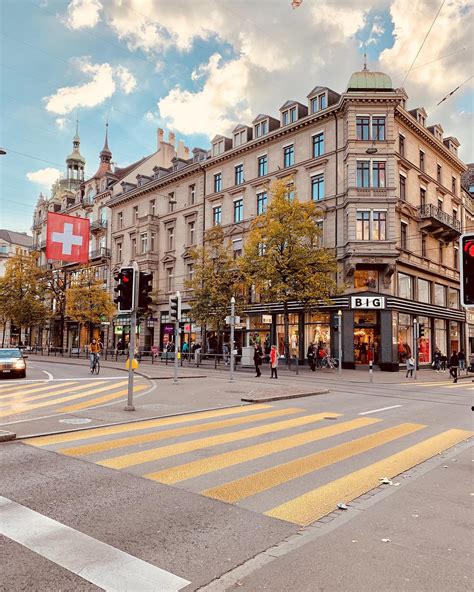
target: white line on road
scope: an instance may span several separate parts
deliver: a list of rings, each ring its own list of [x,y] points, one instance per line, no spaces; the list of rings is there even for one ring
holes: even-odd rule
[[[0,532],[7,537],[74,573],[105,590],[145,590],[165,592],[176,592],[191,583],[182,578],[78,531],[8,499],[0,496]]]
[[[41,372],[45,373],[48,377],[48,382],[54,380],[54,378],[52,374],[44,370],[41,370]]]
[[[396,408],[404,406],[400,404],[399,405],[395,405],[387,407],[377,409],[359,413],[359,415],[365,415],[379,412]]]

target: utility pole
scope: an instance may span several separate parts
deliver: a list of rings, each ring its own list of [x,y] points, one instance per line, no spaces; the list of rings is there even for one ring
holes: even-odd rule
[[[414,379],[417,380],[417,376],[418,356],[418,322],[416,318],[413,321],[413,340],[414,348],[413,346],[414,352]]]
[[[232,383],[234,382],[234,340],[235,318],[235,297],[232,296],[231,301],[230,330],[231,328],[230,341],[231,353],[230,362],[230,373],[229,382]]]
[[[128,385],[128,391],[127,404],[124,409],[126,411],[136,411],[133,402],[134,367],[136,338],[137,318],[138,296],[139,272],[138,264],[133,261],[132,266],[134,271],[133,278],[133,292],[131,316],[130,331],[129,352]]]
[[[177,315],[175,321],[174,333],[175,337],[174,339],[175,341],[174,364],[174,369],[173,382],[174,384],[178,383],[178,355],[179,349],[178,345],[179,333],[179,326],[181,310],[180,301],[180,293],[178,290],[176,293],[176,297],[178,300],[178,306]]]
[[[339,360],[338,369],[339,377],[341,377],[342,371],[342,311],[343,310],[339,309],[337,315],[338,313],[338,352]]]

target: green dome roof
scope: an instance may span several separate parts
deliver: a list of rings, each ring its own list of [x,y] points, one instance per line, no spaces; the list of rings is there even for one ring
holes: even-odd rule
[[[393,90],[391,78],[387,75],[381,72],[372,72],[366,69],[353,73],[349,81],[347,90],[350,91],[377,90]]]
[[[66,162],[71,161],[77,161],[81,162],[85,164],[85,159],[79,152],[75,151],[74,151],[67,157]]]

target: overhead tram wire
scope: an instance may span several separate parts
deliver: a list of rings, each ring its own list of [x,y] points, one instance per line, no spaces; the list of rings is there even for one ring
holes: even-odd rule
[[[415,56],[411,65],[404,78],[401,86],[403,87],[420,53],[439,15],[445,3],[445,0],[442,0],[441,4],[428,30]]]
[[[465,84],[471,80],[474,76],[474,75],[471,75],[453,90],[444,97],[434,106],[427,111],[427,115],[431,114],[432,112],[438,108],[441,104],[447,100],[455,93]]]
[[[413,67],[412,70],[418,69],[425,66],[429,65],[438,61],[459,53],[460,53],[464,51],[473,49],[474,46],[467,46],[449,53],[442,56],[440,56],[434,59],[419,65]]]

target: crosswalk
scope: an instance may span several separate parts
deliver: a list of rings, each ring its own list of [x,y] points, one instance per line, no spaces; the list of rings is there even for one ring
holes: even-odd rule
[[[446,380],[438,381],[426,381],[426,382],[407,379],[407,382],[400,384],[403,386],[417,387],[421,389],[435,387],[440,388],[447,391],[454,390],[460,393],[470,393],[474,392],[474,378],[460,378],[457,383],[453,383],[453,380],[448,377]]]
[[[117,379],[99,379],[77,380],[72,379],[61,381],[42,381],[18,384],[11,382],[0,384],[0,419],[12,416],[22,415],[46,409],[56,413],[68,413],[85,409],[124,398],[127,394],[127,380]],[[134,388],[134,393],[139,393],[149,386],[144,382],[138,381]]]
[[[84,459],[109,469],[124,470],[159,483],[179,487],[221,502],[233,504],[282,520],[300,525],[307,525],[332,512],[340,501],[348,503],[379,485],[381,476],[392,478],[472,436],[473,432],[460,429],[441,430],[437,427],[416,423],[399,423],[374,417],[344,417],[342,413],[326,412],[312,413],[298,407],[277,407],[266,403],[143,421],[24,440],[27,444],[55,451],[60,454]]]

